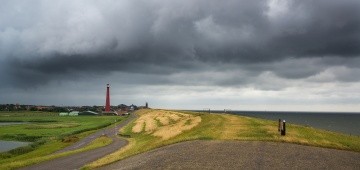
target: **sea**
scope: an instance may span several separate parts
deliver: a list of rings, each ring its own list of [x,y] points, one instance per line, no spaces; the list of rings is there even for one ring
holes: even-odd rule
[[[228,111],[227,114],[233,114],[246,116],[259,118],[277,121],[280,119],[285,120],[287,124],[295,124],[309,126],[316,128],[337,132],[349,135],[360,136],[360,113],[340,112],[297,112],[261,111]],[[224,113],[224,111],[214,111],[220,113]]]

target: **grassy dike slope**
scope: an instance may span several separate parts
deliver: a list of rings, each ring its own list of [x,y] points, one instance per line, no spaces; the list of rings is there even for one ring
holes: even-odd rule
[[[139,118],[125,127],[121,132],[123,136],[127,136],[130,143],[124,148],[116,152],[98,160],[84,167],[86,169],[90,169],[102,166],[125,158],[130,156],[148,151],[152,149],[171,144],[184,141],[193,140],[247,140],[284,142],[323,147],[355,151],[360,153],[360,137],[346,135],[338,133],[297,125],[287,124],[287,136],[280,136],[277,127],[277,122],[255,118],[224,114],[215,114],[199,113],[162,110],[153,110],[148,109],[135,112],[139,115]]]

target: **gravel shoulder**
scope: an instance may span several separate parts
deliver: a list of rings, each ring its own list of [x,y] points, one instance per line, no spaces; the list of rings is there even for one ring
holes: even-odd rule
[[[78,169],[87,164],[115,151],[124,146],[128,143],[126,140],[118,138],[115,134],[117,130],[121,128],[127,124],[131,121],[137,117],[132,113],[129,118],[116,126],[117,127],[113,126],[100,131],[89,136],[76,143],[73,145],[56,152],[57,153],[78,149],[85,146],[98,137],[105,134],[113,139],[113,142],[109,145],[92,150],[75,154],[65,157],[63,157],[48,161],[37,164],[22,168],[24,170],[47,170],[52,169],[50,170]]]
[[[125,169],[290,169],[359,169],[360,165],[360,153],[356,152],[331,149],[307,146],[285,143],[265,142],[259,141],[188,141],[167,146],[160,148],[122,160],[101,168],[102,170]]]

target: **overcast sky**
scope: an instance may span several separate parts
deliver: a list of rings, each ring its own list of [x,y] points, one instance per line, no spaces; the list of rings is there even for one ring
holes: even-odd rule
[[[147,101],[153,108],[194,109],[274,110],[325,111],[360,111],[360,0],[354,0],[201,0],[73,0],[0,0],[0,103],[38,104],[47,105],[104,105],[106,84],[111,83],[111,105],[130,104],[143,105]]]

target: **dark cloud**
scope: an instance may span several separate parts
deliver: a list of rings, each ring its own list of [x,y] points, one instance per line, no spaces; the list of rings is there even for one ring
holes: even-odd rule
[[[85,1],[17,1],[3,1],[0,10],[0,46],[1,76],[3,80],[0,85],[4,87],[13,86],[22,88],[35,87],[55,81],[64,80],[74,81],[82,77],[96,78],[113,74],[120,74],[127,79],[129,84],[150,84],[228,86],[256,86],[253,84],[263,84],[263,89],[281,89],[287,87],[287,83],[271,82],[267,76],[289,80],[309,78],[313,81],[333,80],[347,82],[358,81],[351,72],[359,68],[354,62],[360,57],[360,0],[321,0],[317,1],[303,0],[280,0],[258,1],[248,0],[220,1],[206,0],[194,1],[188,0],[176,2],[163,0]],[[342,69],[335,71],[333,67]]]
[[[273,40],[274,42],[273,46],[282,49],[283,53],[294,56],[333,56],[354,57],[359,56],[360,49],[356,47],[360,46],[359,36],[360,24],[359,20],[360,14],[359,10],[360,6],[360,1],[315,1],[302,1],[291,3],[288,15],[281,17],[281,21],[276,27],[278,30],[278,35],[275,36]]]
[[[83,4],[71,2],[50,4],[45,1],[37,1],[33,4],[34,8],[28,8],[26,2],[6,4],[2,7],[13,11],[3,10],[2,36],[13,33],[18,40],[19,53],[12,47],[8,49],[14,58],[20,57],[27,58],[28,62],[47,62],[51,60],[66,60],[70,62],[65,65],[71,69],[78,70],[73,66],[82,63],[92,65],[97,58],[100,62],[106,59],[112,64],[117,63],[140,61],[158,65],[187,60],[197,60],[205,62],[211,62],[218,61],[227,63],[232,62],[242,63],[255,62],[277,61],[289,56],[297,57],[338,56],[358,56],[360,52],[360,42],[359,37],[360,23],[359,19],[360,3],[356,1],[307,1],[272,1],[277,5],[269,5],[269,1],[222,1],[199,1],[195,2],[187,1],[172,3],[164,1],[125,1],[116,3],[109,1]],[[75,56],[93,55],[89,60],[76,59]],[[118,71],[113,67],[106,67],[112,71]],[[73,57],[73,61],[69,60],[68,54]],[[109,59],[108,55],[117,59]],[[10,42],[3,42],[4,46]]]

